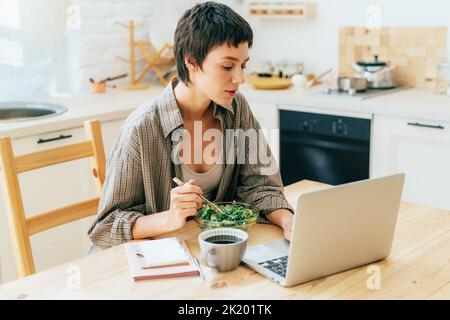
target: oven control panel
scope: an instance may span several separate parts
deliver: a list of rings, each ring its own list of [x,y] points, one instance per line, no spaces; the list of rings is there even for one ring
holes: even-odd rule
[[[366,119],[349,117],[332,115],[311,113],[298,111],[284,110],[280,110],[280,129],[321,135],[345,137],[362,140],[370,140],[370,133],[371,119]]]
[[[340,118],[338,118],[338,119],[332,122],[332,129],[333,133],[346,136],[348,133],[348,124],[344,119]]]

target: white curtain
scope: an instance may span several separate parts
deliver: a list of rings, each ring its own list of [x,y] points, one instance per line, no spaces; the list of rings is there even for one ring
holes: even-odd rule
[[[57,69],[61,66],[63,53],[66,11],[68,0],[0,0],[0,101],[11,100],[23,100],[29,98],[48,94],[53,84],[57,73]]]

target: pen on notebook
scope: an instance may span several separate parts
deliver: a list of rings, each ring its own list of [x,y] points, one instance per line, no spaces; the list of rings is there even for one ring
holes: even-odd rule
[[[145,257],[144,256],[140,250],[138,248],[136,251],[136,255],[141,257]]]

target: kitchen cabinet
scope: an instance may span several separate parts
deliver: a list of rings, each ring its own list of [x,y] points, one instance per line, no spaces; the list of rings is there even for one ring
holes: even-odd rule
[[[278,164],[279,162],[279,120],[278,109],[277,105],[273,104],[256,101],[248,101],[251,110],[254,116],[259,123],[267,140],[273,154]]]
[[[446,210],[450,210],[450,122],[443,122],[427,121],[418,119],[398,118],[379,115],[375,115],[372,146],[371,176],[376,177],[401,172],[406,172],[405,186],[403,193],[403,200]]]
[[[81,159],[74,161],[56,165],[25,173],[19,175],[19,181],[21,188],[25,212],[28,217],[32,215],[95,197],[95,189],[91,175],[92,173],[90,159]],[[31,236],[31,244],[37,272],[78,258],[87,254],[91,244],[86,232],[95,216],[69,223]],[[86,139],[84,127],[79,127],[65,130],[43,133],[38,135],[13,139],[12,144],[16,155],[79,142]],[[15,260],[12,251],[6,210],[3,203],[3,195],[0,191],[0,254],[1,282],[11,281],[17,278]],[[105,150],[107,157],[111,150],[124,119],[101,123]],[[66,138],[41,143],[37,143],[40,139],[45,141],[62,136]]]

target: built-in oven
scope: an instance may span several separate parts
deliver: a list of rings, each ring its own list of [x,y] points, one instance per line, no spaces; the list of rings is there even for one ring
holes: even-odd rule
[[[371,119],[327,114],[323,114],[284,109],[280,107],[279,113],[280,127],[280,170],[284,186],[305,179],[336,185],[369,178]]]

